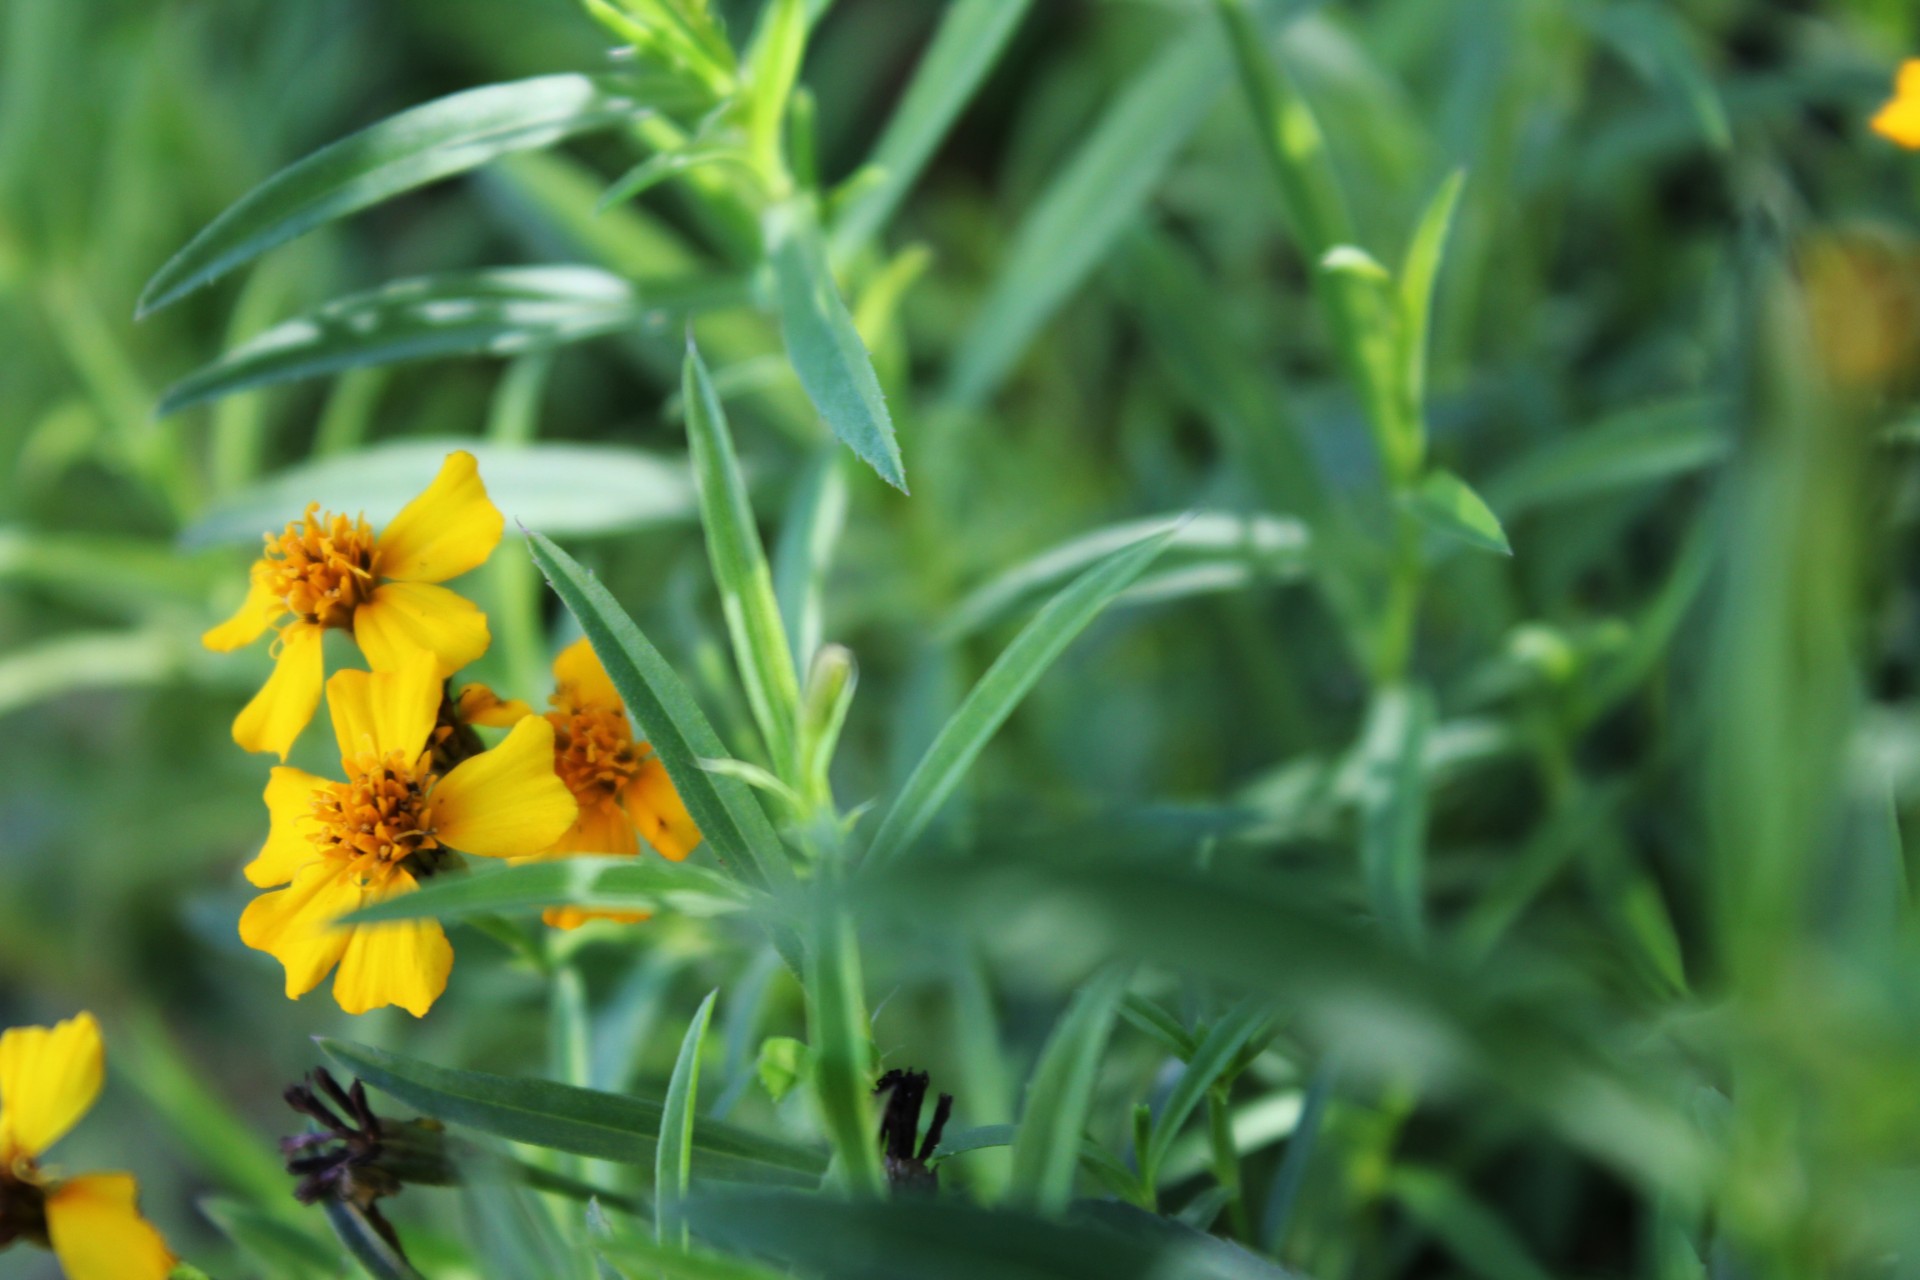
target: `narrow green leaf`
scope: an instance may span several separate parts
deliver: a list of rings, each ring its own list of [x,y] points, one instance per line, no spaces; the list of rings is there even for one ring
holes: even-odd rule
[[[763,11],[748,58],[748,82],[743,92],[747,132],[755,163],[768,182],[781,180],[785,172],[780,153],[784,120],[806,47],[808,19],[803,0],[770,0]]]
[[[785,1273],[773,1271],[748,1261],[703,1251],[689,1251],[627,1235],[594,1242],[596,1251],[625,1280],[785,1280]]]
[[[580,444],[499,445],[469,438],[400,440],[341,456],[314,459],[277,473],[215,505],[180,535],[180,544],[190,548],[225,543],[246,544],[257,551],[262,533],[279,530],[314,501],[330,511],[364,514],[378,529],[429,486],[451,450],[473,453],[492,500],[512,522],[563,536],[587,536],[690,520],[698,513],[695,489],[684,463],[632,449]]]
[[[830,442],[820,449],[791,492],[774,551],[773,570],[776,598],[797,669],[804,672],[811,667],[822,638],[824,581],[846,519],[848,488],[840,448]]]
[[[1395,686],[1376,692],[1360,747],[1360,863],[1374,912],[1385,930],[1403,945],[1418,947],[1424,936],[1424,859],[1427,783],[1422,761],[1432,717],[1431,698],[1422,688]]]
[[[737,147],[722,145],[691,145],[655,155],[628,170],[613,182],[598,203],[602,210],[631,200],[670,178],[708,165],[727,164],[744,167],[751,173],[751,158]]]
[[[408,279],[338,299],[267,330],[175,384],[160,398],[159,416],[243,390],[364,367],[461,355],[506,357],[624,331],[666,332],[670,324],[703,310],[742,303],[748,295],[743,283],[728,280],[678,279],[640,287],[592,267],[498,268]]]
[[[437,1119],[536,1146],[647,1168],[653,1167],[665,1112],[661,1102],[640,1096],[608,1093],[535,1079],[445,1068],[354,1042],[320,1038],[315,1043],[343,1069],[406,1104]],[[825,1169],[825,1159],[815,1151],[701,1117],[695,1121],[692,1143],[695,1174],[704,1177],[812,1185]]]
[[[702,768],[701,759],[728,758],[729,754],[685,684],[601,584],[543,534],[528,534],[534,559],[587,636],[639,730],[652,745],[707,843],[733,872],[763,885],[792,876],[784,850],[750,786]]]
[[[1159,1170],[1182,1126],[1215,1083],[1230,1068],[1242,1050],[1268,1020],[1268,1013],[1261,1003],[1248,1001],[1234,1007],[1215,1024],[1191,1055],[1180,1078],[1157,1117],[1144,1169]]]
[[[324,1205],[324,1211],[331,1226],[347,1250],[373,1280],[425,1280],[377,1229],[356,1204],[329,1199]]]
[[[718,991],[710,992],[699,1006],[685,1034],[667,1089],[655,1167],[655,1239],[685,1248],[688,1236],[682,1208],[691,1183],[694,1127],[698,1103],[699,1057]]]
[[[404,111],[334,143],[280,171],[233,204],[156,273],[141,295],[137,313],[142,316],[170,303],[258,255],[328,221],[368,208],[402,192],[472,169],[508,152],[546,147],[566,137],[628,121],[648,111],[693,105],[677,81],[562,74],[538,77],[465,91]]]
[[[434,878],[413,893],[385,899],[346,917],[344,923],[366,923],[423,918],[451,921],[487,914],[522,914],[555,906],[624,911],[668,911],[691,916],[709,916],[737,912],[751,904],[752,896],[734,879],[691,863],[649,858],[583,856]]]
[[[1441,534],[1475,547],[1505,555],[1512,555],[1512,549],[1498,518],[1479,495],[1463,480],[1449,471],[1437,469],[1427,474],[1416,491],[1407,500],[1413,513],[1428,527]]]
[[[700,500],[707,547],[736,662],[749,703],[780,777],[789,782],[797,781],[796,724],[800,699],[798,676],[744,479],[733,445],[726,414],[705,365],[690,335],[683,370],[682,390],[690,452]]]
[[[1551,1275],[1533,1257],[1524,1242],[1488,1208],[1444,1173],[1400,1164],[1388,1177],[1389,1192],[1423,1228],[1435,1236],[1467,1271],[1488,1280],[1549,1280]]]
[[[945,10],[940,26],[915,71],[914,78],[890,118],[865,166],[879,176],[849,201],[833,224],[831,243],[834,258],[842,260],[884,228],[932,154],[998,60],[1030,6],[1032,0],[957,0]]]
[[[1227,55],[1218,24],[1201,20],[1132,80],[1023,219],[1003,259],[997,277],[958,347],[946,396],[960,406],[974,406],[991,397],[1049,319],[1108,253],[1122,231],[1136,218],[1172,160],[1204,118],[1226,85]]]
[[[1486,493],[1510,520],[1524,511],[1683,476],[1718,463],[1730,455],[1734,441],[1727,427],[1727,405],[1716,399],[1693,397],[1629,409],[1583,429],[1556,432],[1537,448],[1518,458],[1487,481]]]
[[[828,265],[812,209],[799,199],[772,207],[765,219],[766,250],[772,266],[783,335],[788,355],[812,403],[835,435],[894,487],[907,491],[903,467],[890,416],[868,352],[857,331]]]
[[[921,834],[991,738],[1050,665],[1108,604],[1146,569],[1173,538],[1178,528],[1143,537],[1095,564],[1049,602],[1015,638],[973,688],[921,758],[872,839],[868,857],[878,864],[897,856]]]
[[[1098,1068],[1127,979],[1125,970],[1110,968],[1082,987],[1056,1026],[1035,1068],[1013,1145],[1011,1193],[1016,1200],[1046,1213],[1061,1213],[1069,1203]]]
[[[1137,1029],[1159,1041],[1171,1053],[1183,1062],[1190,1060],[1198,1047],[1198,1043],[1179,1020],[1170,1012],[1157,1003],[1135,993],[1130,993],[1122,1000],[1120,1015]]]
[[[1306,1184],[1308,1168],[1323,1125],[1327,1106],[1337,1079],[1337,1069],[1332,1060],[1321,1062],[1310,1078],[1302,1109],[1280,1165],[1273,1178],[1260,1225],[1260,1240],[1267,1253],[1281,1256],[1300,1195]]]
[[[829,872],[816,887],[806,969],[807,1015],[816,1103],[834,1145],[839,1177],[848,1190],[861,1195],[880,1195],[884,1186],[871,1105],[873,1049],[853,920],[835,880]]]
[[[1055,587],[1105,557],[1179,520],[1162,558],[1166,563],[1188,567],[1246,566],[1253,576],[1289,581],[1304,573],[1310,545],[1310,532],[1301,522],[1282,517],[1202,511],[1185,517],[1159,516],[1113,525],[1076,537],[1001,573],[966,596],[953,610],[942,630],[949,639],[960,639],[1000,620],[1039,593]]]
[[[1412,459],[1424,458],[1426,427],[1426,390],[1430,349],[1429,336],[1434,294],[1446,244],[1465,183],[1465,171],[1456,171],[1442,184],[1417,225],[1402,265],[1399,283],[1400,322],[1399,329],[1403,350],[1401,384],[1403,399],[1402,420],[1417,436],[1405,446]]]

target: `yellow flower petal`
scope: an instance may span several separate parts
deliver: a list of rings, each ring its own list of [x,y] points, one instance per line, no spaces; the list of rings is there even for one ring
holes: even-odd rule
[[[648,755],[625,792],[626,810],[634,825],[652,848],[666,858],[676,862],[685,859],[701,841],[701,834],[677,792],[664,766],[656,756]]]
[[[260,637],[277,618],[287,611],[284,601],[272,592],[265,561],[257,561],[251,570],[249,590],[241,605],[228,620],[206,631],[201,638],[205,647],[218,652],[229,652],[251,643]]]
[[[281,629],[275,669],[266,683],[235,719],[232,729],[234,740],[246,751],[275,754],[284,761],[289,749],[311,719],[320,699],[324,667],[322,645],[323,629],[311,623],[295,622]]]
[[[342,761],[351,777],[356,759],[369,752],[382,757],[397,751],[411,760],[423,750],[436,723],[442,691],[433,655],[413,649],[397,668],[372,672],[341,670],[327,682],[329,709]]]
[[[502,699],[487,686],[478,682],[463,686],[457,695],[455,714],[457,719],[468,724],[499,728],[510,728],[522,718],[534,714],[530,704],[518,699]]]
[[[242,912],[238,933],[249,947],[272,954],[286,967],[286,996],[295,1000],[318,985],[346,949],[351,930],[335,926],[332,921],[360,907],[366,894],[337,859],[319,858],[298,872],[289,887],[260,895]]]
[[[578,703],[619,710],[623,704],[602,663],[586,638],[581,637],[561,652],[553,663],[558,695]]]
[[[136,1180],[129,1174],[107,1173],[81,1176],[60,1182],[45,1202],[49,1236],[67,1280],[165,1280],[177,1263],[160,1233],[138,1213]]]
[[[439,783],[430,797],[438,837],[449,846],[478,856],[509,856],[532,854],[548,847],[574,822],[578,808],[570,791],[554,772],[552,725],[542,716],[523,718],[499,745],[459,764]]]
[[[1876,132],[1902,146],[1912,149],[1920,149],[1920,59],[1909,59],[1902,64],[1896,80],[1896,95],[1872,119],[1871,126]]]
[[[355,610],[353,629],[356,638],[371,667],[377,671],[402,667],[413,651],[425,649],[438,658],[438,676],[443,679],[484,654],[491,640],[485,614],[469,601],[448,589],[430,584],[390,582],[376,588],[370,601]]]
[[[279,765],[271,770],[264,796],[270,819],[270,831],[266,842],[256,857],[244,870],[245,877],[255,886],[266,887],[284,884],[292,880],[298,871],[319,855],[309,835],[315,830],[312,808],[312,797],[328,785],[326,780],[303,770]]]
[[[90,1013],[83,1012],[52,1027],[25,1026],[13,1028],[0,1035],[0,1170],[19,1157],[37,1157],[68,1131],[92,1105],[100,1089],[103,1071],[103,1047],[97,1022]]]
[[[423,919],[354,927],[332,987],[337,1003],[351,1015],[396,1004],[421,1018],[444,990],[453,962],[453,951],[441,926],[435,920]],[[418,884],[405,870],[395,870],[381,899],[414,891]]]
[[[505,519],[488,497],[473,456],[463,450],[449,454],[434,482],[400,512],[379,536],[377,570],[384,577],[401,581],[438,583],[467,572],[483,563],[501,539]]]
[[[596,800],[580,806],[578,819],[548,848],[541,853],[543,858],[581,854],[636,855],[639,850],[638,838],[631,821],[618,804]]]
[[[548,926],[565,931],[571,931],[592,920],[605,920],[623,924],[639,923],[651,918],[651,914],[646,912],[628,912],[590,909],[567,906],[546,908],[543,912],[542,919]]]

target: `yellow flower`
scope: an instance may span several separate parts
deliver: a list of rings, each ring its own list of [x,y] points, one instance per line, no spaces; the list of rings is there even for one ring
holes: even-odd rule
[[[581,638],[561,653],[554,663],[556,688],[544,719],[553,729],[554,769],[578,803],[578,819],[538,857],[548,859],[578,854],[637,855],[641,841],[669,860],[681,861],[700,843],[701,835],[658,758],[647,744],[635,740],[623,703],[588,640]],[[591,918],[631,922],[646,919],[645,913],[592,911],[568,907],[549,909],[543,917],[549,925],[571,929]]]
[[[575,821],[577,805],[553,768],[553,728],[541,717],[524,717],[498,746],[462,760],[442,777],[435,773],[432,745],[443,692],[432,655],[419,651],[395,671],[340,671],[327,682],[328,703],[347,781],[336,783],[289,766],[274,767],[264,794],[272,822],[267,842],[244,874],[257,887],[287,886],[258,897],[241,916],[239,932],[248,946],[273,954],[285,965],[287,997],[297,998],[313,988],[338,964],[333,992],[341,1008],[354,1014],[395,1003],[422,1017],[444,989],[454,955],[442,929],[431,919],[342,927],[332,922],[360,907],[417,889],[419,879],[445,867],[452,851],[504,858],[542,850]]]
[[[235,615],[202,636],[206,647],[224,653],[252,643],[278,622],[275,672],[234,721],[233,737],[245,750],[276,753],[282,760],[319,705],[323,676],[321,637],[327,628],[350,630],[374,671],[394,670],[414,648],[434,653],[441,679],[485,653],[490,639],[486,616],[470,602],[439,584],[482,565],[500,540],[505,520],[488,498],[471,453],[451,452],[436,479],[376,536],[365,520],[321,513],[317,503],[278,535],[267,534],[265,554],[252,566],[249,593]]]
[[[1895,96],[1872,118],[1871,127],[1881,135],[1906,148],[1920,150],[1920,59],[1907,59],[1902,65],[1897,75]]]
[[[135,1178],[123,1173],[91,1174],[65,1178],[47,1174],[38,1159],[93,1106],[103,1079],[103,1046],[94,1016],[84,1012],[53,1027],[17,1027],[0,1034],[0,1249],[21,1238],[54,1250],[69,1280],[164,1280],[176,1263],[159,1232],[137,1213]]]

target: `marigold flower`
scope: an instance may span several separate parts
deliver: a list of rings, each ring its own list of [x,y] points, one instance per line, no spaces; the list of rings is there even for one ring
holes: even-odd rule
[[[248,596],[234,615],[202,636],[206,647],[226,653],[251,643],[278,623],[275,671],[233,723],[233,737],[245,750],[277,754],[282,760],[319,705],[323,676],[321,637],[328,627],[350,631],[374,671],[395,670],[415,648],[433,653],[442,679],[486,652],[490,639],[486,617],[474,604],[439,584],[482,565],[500,540],[505,519],[489,500],[472,455],[458,450],[448,456],[437,478],[376,536],[365,519],[321,512],[316,502],[279,534],[265,534],[265,555],[252,566]]]
[[[624,705],[591,645],[584,637],[563,650],[554,663],[556,686],[543,720],[553,729],[554,769],[578,803],[578,817],[550,847],[537,854],[538,861],[580,854],[637,855],[641,842],[672,861],[684,860],[702,838],[662,764],[646,742],[636,741]],[[564,906],[547,910],[542,918],[551,926],[570,930],[592,918],[630,923],[646,919],[646,913],[599,911]],[[462,691],[461,701],[482,708],[490,694],[472,687]]]
[[[333,922],[360,907],[417,889],[419,880],[445,867],[452,851],[503,858],[542,850],[574,822],[578,805],[553,770],[553,727],[539,717],[524,717],[498,746],[463,759],[440,777],[432,750],[443,690],[433,657],[420,651],[396,671],[340,671],[327,682],[328,703],[347,781],[337,783],[286,765],[273,768],[264,794],[271,818],[270,837],[244,874],[257,887],[287,886],[259,897],[243,912],[238,929],[247,946],[273,954],[285,965],[287,997],[299,998],[339,965],[332,991],[341,1008],[355,1014],[394,1003],[422,1017],[444,989],[454,955],[442,928],[430,919],[344,927]]]
[[[1907,59],[1897,73],[1895,95],[1872,119],[1871,126],[1877,133],[1906,148],[1920,150],[1920,59]]]
[[[164,1280],[177,1262],[159,1232],[136,1210],[136,1180],[125,1173],[95,1173],[67,1178],[48,1175],[37,1162],[92,1107],[103,1081],[103,1047],[97,1021],[84,1012],[53,1027],[19,1026],[0,1033],[0,1250],[20,1238],[53,1250],[69,1280]]]

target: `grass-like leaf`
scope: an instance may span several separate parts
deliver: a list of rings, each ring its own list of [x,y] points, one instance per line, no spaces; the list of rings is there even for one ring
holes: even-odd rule
[[[843,208],[834,224],[830,241],[836,257],[843,258],[884,228],[940,142],[995,64],[1029,8],[1032,0],[957,0],[946,9],[938,30],[916,70],[913,79],[867,161],[868,171],[879,175]]]
[[[1445,536],[1478,548],[1510,556],[1512,549],[1500,521],[1482,498],[1463,480],[1451,472],[1437,469],[1428,473],[1407,500],[1414,514],[1428,527]]]
[[[923,755],[873,837],[868,857],[881,863],[897,855],[921,834],[989,740],[1050,665],[1099,613],[1143,572],[1174,536],[1176,529],[1165,529],[1110,554],[1053,598],[1013,640],[975,686]]]
[[[1187,1062],[1183,1072],[1156,1119],[1144,1169],[1160,1169],[1181,1127],[1213,1086],[1229,1068],[1246,1045],[1268,1020],[1268,1011],[1257,1001],[1246,1001],[1234,1007],[1214,1024]]]
[[[402,192],[472,169],[510,151],[544,147],[572,135],[627,121],[651,109],[689,105],[685,90],[677,82],[563,74],[538,77],[465,91],[404,111],[323,148],[274,175],[231,206],[156,273],[141,295],[137,312],[145,316],[266,251],[328,221],[368,208]]]
[[[785,1274],[748,1261],[699,1250],[685,1250],[630,1235],[620,1235],[595,1242],[596,1253],[625,1280],[785,1280]]]
[[[1097,1072],[1128,976],[1123,969],[1106,970],[1078,992],[1055,1028],[1037,1064],[1013,1144],[1011,1191],[1018,1200],[1048,1213],[1062,1212],[1070,1200]]]
[[[834,434],[896,489],[907,490],[903,466],[891,419],[872,362],[831,273],[812,209],[798,198],[774,207],[765,218],[767,253],[772,264],[782,331],[788,355],[809,398]]]
[[[688,1237],[682,1208],[691,1183],[694,1128],[698,1105],[699,1057],[718,992],[713,990],[703,999],[687,1029],[668,1084],[655,1163],[655,1235],[660,1242],[685,1246]]]
[[[338,1200],[327,1200],[324,1205],[325,1214],[341,1243],[373,1280],[425,1280],[376,1229],[358,1205]]]
[[[1414,437],[1402,444],[1416,462],[1425,454],[1425,406],[1431,320],[1434,294],[1446,244],[1465,183],[1465,171],[1456,171],[1442,184],[1417,225],[1405,257],[1399,280],[1399,331],[1402,347],[1401,393],[1403,398],[1401,424]]]
[[[338,1280],[342,1258],[324,1239],[244,1201],[220,1197],[210,1197],[199,1201],[199,1211],[247,1256],[269,1270],[270,1274],[290,1280]]]
[[[706,841],[733,872],[764,885],[792,875],[783,848],[751,788],[740,780],[702,768],[701,761],[731,756],[682,680],[601,584],[547,537],[535,532],[528,535],[534,559],[584,631],[637,726],[651,744]]]
[[[192,405],[251,388],[339,372],[353,368],[460,355],[509,356],[626,330],[664,331],[670,323],[693,313],[746,300],[743,283],[721,279],[680,279],[642,288],[593,267],[504,268],[407,279],[334,300],[309,313],[276,325],[175,384],[163,396],[156,411],[163,416]]]
[[[1418,945],[1424,934],[1423,880],[1425,855],[1426,781],[1423,758],[1433,714],[1430,696],[1422,689],[1397,685],[1377,692],[1370,712],[1360,750],[1360,861],[1373,909],[1388,933],[1405,945]]]
[[[699,495],[708,552],[739,671],[751,707],[774,761],[785,777],[793,779],[796,760],[796,724],[800,695],[797,673],[766,558],[722,403],[696,346],[689,340],[683,371],[683,395],[690,453]]]
[[[348,455],[312,460],[275,474],[211,507],[179,540],[188,548],[234,542],[258,548],[262,533],[279,530],[314,501],[327,510],[363,514],[379,528],[430,484],[450,450],[462,449],[474,454],[491,498],[510,521],[564,536],[596,535],[694,519],[698,506],[686,464],[631,449],[596,445],[550,443],[504,446],[464,438],[409,440],[383,444]]]
[[[834,1142],[840,1178],[854,1193],[876,1195],[882,1191],[882,1172],[872,1116],[871,1093],[873,1086],[871,1036],[853,921],[838,885],[829,877],[815,888],[806,972],[808,1031],[813,1057],[813,1081],[820,1114]]]
[[[446,922],[479,915],[528,913],[556,905],[620,911],[669,910],[688,915],[707,916],[742,910],[751,897],[734,879],[699,866],[660,859],[611,856],[566,858],[465,875],[434,877],[415,893],[389,898],[346,917],[346,923],[366,923],[431,917]]]
[[[321,1038],[316,1043],[341,1067],[377,1089],[432,1117],[519,1142],[645,1168],[654,1166],[665,1113],[663,1102],[639,1096],[607,1093],[541,1080],[446,1068],[353,1042]],[[811,1185],[825,1169],[826,1160],[819,1152],[701,1117],[695,1121],[692,1142],[694,1173],[704,1177]]]

